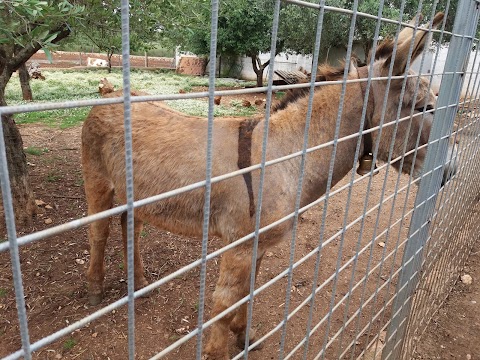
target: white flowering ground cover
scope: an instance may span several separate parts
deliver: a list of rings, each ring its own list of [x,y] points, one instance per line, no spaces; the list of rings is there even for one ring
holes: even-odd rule
[[[98,87],[100,79],[105,77],[118,89],[122,89],[122,73],[115,69],[109,75],[106,71],[90,70],[43,70],[42,73],[47,80],[31,80],[34,102],[60,102],[70,100],[77,100],[99,98]],[[180,92],[190,92],[196,87],[203,87],[208,86],[208,78],[182,75],[178,75],[171,71],[149,71],[131,70],[131,88],[153,94],[176,94]],[[33,123],[40,123],[55,127],[66,128],[80,124],[85,118],[91,107],[78,108],[16,114],[15,118],[18,124]],[[189,99],[178,101],[167,101],[168,105],[175,109],[190,115],[207,116],[208,110],[208,102],[203,99]],[[254,114],[256,109],[252,107],[243,107],[239,100],[232,100],[215,106],[215,116],[249,116]],[[13,105],[25,103],[22,99],[22,95],[18,77],[13,77],[7,86],[6,93],[6,100],[9,105]],[[252,84],[241,80],[220,78],[216,80],[216,89],[229,88],[241,88]]]

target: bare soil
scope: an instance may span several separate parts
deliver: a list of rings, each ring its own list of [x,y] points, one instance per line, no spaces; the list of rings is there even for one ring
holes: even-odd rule
[[[75,230],[21,247],[20,253],[31,342],[35,341],[99,309],[88,305],[85,281],[85,272],[90,258],[86,227]],[[84,197],[80,164],[80,127],[58,130],[36,125],[21,125],[21,131],[26,145],[46,149],[41,156],[28,155],[32,182],[37,199],[42,201],[33,228],[18,228],[18,236],[64,223],[86,215],[86,205]],[[150,296],[136,301],[136,350],[138,359],[147,359],[196,327],[198,312],[199,270],[195,269],[161,287]],[[100,359],[124,359],[127,353],[127,315],[124,307],[114,311],[35,353],[35,358]],[[142,237],[144,261],[148,280],[153,282],[197,259],[201,251],[200,241],[157,230],[147,225]],[[352,264],[339,274],[337,285],[329,278],[336,268],[337,262],[342,265],[354,254],[360,229],[359,224],[347,232],[343,246],[340,239],[335,239],[322,249],[320,282],[327,281],[324,289],[317,294],[313,319],[315,325],[327,312],[332,299],[336,302],[347,293],[351,279]],[[3,291],[0,300],[0,357],[20,349],[20,341],[10,263],[8,253],[1,253],[0,258],[0,287]],[[255,299],[254,322],[257,333],[264,335],[283,319],[287,279],[283,277]],[[343,326],[344,317],[348,318],[357,309],[362,298],[366,299],[388,277],[392,259],[386,263],[381,274],[377,271],[371,275],[362,296],[363,285],[350,295],[349,310],[344,304],[337,308],[330,320],[331,334],[325,334],[325,325],[310,340],[311,356],[320,350],[326,335],[330,337]],[[102,306],[112,302],[127,294],[118,219],[114,218],[106,256],[107,274],[105,284],[106,296]],[[323,206],[317,206],[300,217],[295,256],[296,261],[311,252],[318,243]],[[315,262],[314,255],[294,271],[292,286],[289,290],[291,297],[290,312],[311,292]],[[273,278],[288,266],[289,243],[283,243],[268,252],[259,276],[258,284],[263,284]],[[342,196],[334,196],[330,202],[324,238],[328,238],[342,228],[347,198],[345,190]],[[286,350],[290,351],[304,336],[309,310],[307,305],[290,321],[287,330]],[[357,283],[367,270],[368,254],[372,252],[372,265],[381,259],[384,248],[375,243],[360,258],[353,278]],[[364,182],[355,188],[350,206],[349,221],[357,217],[363,210],[366,186]],[[250,355],[251,359],[277,358],[280,336],[279,331],[266,341],[265,349]],[[207,265],[206,313],[209,314],[211,294],[215,284],[218,268],[216,259]],[[354,321],[345,330],[342,346],[350,342],[357,325],[361,328],[367,324],[373,309],[371,305],[365,307],[358,324]],[[175,350],[168,358],[191,359],[195,350],[195,341],[190,341]],[[361,247],[365,246],[372,235],[377,213],[367,216]],[[373,177],[370,207],[378,201],[384,174]],[[381,308],[386,294],[393,294],[393,284],[379,294],[374,307]],[[221,247],[223,242],[213,237],[209,243],[209,252]],[[364,335],[357,340],[357,353],[370,338]],[[388,182],[393,190],[397,174],[392,171]],[[381,317],[371,325],[372,335],[378,327]],[[386,227],[388,216],[381,216],[380,225]],[[398,213],[403,206],[403,200],[394,206]],[[232,357],[238,351],[232,344]]]
[[[474,280],[470,285],[467,279],[457,281],[453,291],[450,293],[443,306],[432,320],[430,324],[418,345],[414,359],[418,360],[423,359],[478,359],[480,355],[480,245],[477,241],[461,275],[469,275]]]
[[[344,236],[333,237],[342,228],[345,220],[352,222],[363,213],[368,178],[352,187],[352,195],[349,199],[348,189],[331,197],[327,207],[317,205],[299,217],[299,228],[294,249],[295,262],[315,250],[321,237],[324,245],[320,257],[320,271],[317,284],[326,283],[317,294],[313,306],[302,306],[289,321],[286,328],[285,354],[288,354],[304,338],[310,311],[312,309],[312,323],[320,325],[310,338],[307,358],[314,358],[328,341],[325,359],[335,358],[352,344],[344,356],[359,355],[379,332],[390,316],[389,300],[396,289],[396,277],[388,278],[398,268],[403,250],[402,241],[408,230],[409,218],[400,219],[405,204],[411,209],[417,188],[412,187],[406,197],[405,191],[401,192],[393,203],[393,197],[380,208],[366,214],[362,228],[362,220],[348,228]],[[119,218],[113,219],[106,253],[105,299],[100,306],[88,306],[85,274],[90,257],[86,228],[80,228],[20,247],[21,262],[30,338],[34,342],[71,324],[126,295],[126,276],[124,271]],[[25,147],[37,147],[45,150],[41,155],[27,155],[30,175],[40,209],[32,228],[18,228],[18,236],[62,224],[87,215],[80,164],[80,127],[58,130],[39,125],[20,125]],[[150,296],[135,301],[136,359],[148,359],[197,327],[199,288],[199,269],[197,268],[157,288]],[[127,311],[125,306],[111,312],[35,352],[34,359],[127,359]],[[258,334],[263,336],[284,319],[286,294],[290,296],[289,313],[298,307],[312,291],[316,254],[293,270],[292,286],[287,290],[287,277],[284,276],[255,297],[253,323]],[[141,235],[147,280],[154,282],[199,258],[201,251],[200,239],[183,237],[147,226]],[[0,358],[21,348],[9,253],[0,253]],[[266,254],[256,286],[264,284],[278,275],[289,265],[290,244],[288,241],[273,248]],[[369,194],[368,210],[380,201],[383,186],[385,186],[385,200],[394,193],[398,174],[391,168],[387,172],[385,168],[372,178],[372,188]],[[253,353],[248,357],[254,360],[278,358],[281,331],[276,332],[266,340],[264,349]],[[206,311],[207,318],[210,311],[211,297],[218,273],[218,258],[207,264]],[[178,347],[165,357],[166,359],[194,359],[195,338]],[[224,245],[219,238],[209,239],[208,251],[211,252]],[[356,262],[347,263],[359,249],[364,249]],[[337,190],[350,181],[351,173],[333,189]],[[409,178],[404,175],[400,176],[399,188],[406,186]],[[231,338],[231,357],[239,352]],[[0,239],[6,238],[3,222],[0,224]],[[292,356],[294,359],[302,358],[303,347]],[[335,277],[335,268],[345,265],[345,268]],[[325,228],[321,227],[324,210],[326,215]],[[372,243],[369,242],[374,234],[381,237]],[[395,223],[389,232],[385,231],[389,223]],[[361,303],[368,301],[357,314]],[[472,311],[464,312],[468,320]],[[330,305],[336,306],[329,316]],[[377,266],[383,258],[385,265]],[[363,281],[366,273],[372,273]]]

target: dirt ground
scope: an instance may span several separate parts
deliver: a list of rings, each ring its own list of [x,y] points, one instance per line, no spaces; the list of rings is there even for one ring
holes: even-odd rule
[[[419,343],[414,359],[418,360],[423,359],[478,359],[480,355],[480,243],[477,241],[461,275],[467,275],[464,279],[457,282],[452,292],[448,297],[444,305],[432,320],[427,330]],[[469,284],[468,277],[469,275],[473,281]]]
[[[382,186],[386,186],[385,199],[390,198],[382,208],[373,210],[366,215],[363,230],[360,221],[348,228],[343,238],[334,236],[343,226],[345,219],[350,223],[363,213],[368,178],[353,186],[351,200],[346,189],[332,196],[326,209],[321,203],[300,216],[294,256],[295,262],[313,252],[319,241],[324,210],[326,214],[318,284],[325,283],[317,294],[313,306],[301,306],[287,323],[285,355],[303,340],[311,308],[314,325],[320,324],[311,337],[307,358],[315,358],[327,341],[325,359],[336,358],[345,350],[345,358],[360,354],[380,331],[390,316],[389,300],[396,289],[396,277],[389,277],[399,266],[403,250],[402,241],[407,232],[410,217],[400,218],[405,204],[412,208],[416,190],[413,186],[407,196],[404,190],[392,201],[398,174],[391,168],[373,177],[368,210],[379,202]],[[122,253],[119,218],[112,221],[110,238],[106,253],[105,299],[100,306],[88,306],[85,273],[90,259],[86,228],[80,228],[20,247],[20,253],[30,338],[34,342],[92,313],[126,295],[126,278]],[[74,220],[86,215],[86,207],[80,163],[80,127],[59,130],[37,125],[21,125],[24,146],[42,149],[39,155],[27,155],[31,179],[39,206],[39,212],[32,228],[18,228],[19,236]],[[198,315],[199,269],[194,269],[154,290],[149,297],[135,301],[136,359],[147,359],[195,329]],[[111,312],[34,353],[34,359],[127,359],[127,312],[125,306]],[[281,322],[285,313],[286,293],[290,296],[290,313],[311,293],[316,258],[314,254],[294,269],[291,288],[287,289],[287,276],[280,276],[279,280],[255,297],[253,323],[258,335],[265,335]],[[201,252],[200,239],[182,237],[147,225],[141,235],[147,280],[154,282],[196,260]],[[9,253],[0,253],[0,358],[21,348]],[[286,241],[267,252],[256,287],[273,279],[289,265],[290,244]],[[256,360],[278,358],[281,330],[265,340],[265,349],[250,354],[249,359]],[[212,294],[218,273],[218,258],[207,263],[206,316],[210,311]],[[195,352],[195,337],[168,353],[165,359],[192,359]],[[210,238],[208,251],[212,252],[223,245],[220,239]],[[399,179],[400,188],[407,186],[408,176],[402,175]],[[337,190],[350,181],[350,174],[333,189]],[[230,356],[238,354],[232,335]],[[359,248],[363,251],[356,262],[350,261]],[[6,238],[3,221],[0,225],[0,239]],[[303,347],[291,357],[295,359],[303,357]],[[333,276],[340,265],[342,269],[338,276]],[[390,223],[395,223],[389,231],[385,231]],[[380,237],[370,244],[373,235]],[[385,265],[377,266],[383,258]],[[335,308],[329,316],[330,305]]]

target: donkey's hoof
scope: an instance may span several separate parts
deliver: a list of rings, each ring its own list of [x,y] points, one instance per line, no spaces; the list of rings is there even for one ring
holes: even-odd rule
[[[228,360],[229,358],[228,353],[226,353],[223,349],[219,351],[213,351],[206,349],[203,355],[202,356],[202,360]]]
[[[134,286],[135,290],[139,290],[143,288],[148,285],[149,285],[149,282],[143,277],[139,279],[135,279],[134,284]]]
[[[137,291],[149,285],[149,283],[143,276],[143,278],[136,280],[135,278],[135,283],[134,290]],[[152,292],[149,292],[141,296],[141,298],[146,298],[150,297],[151,293]]]
[[[204,360],[228,360],[229,358],[228,356],[222,357],[213,357],[212,355],[208,354],[203,354],[201,359]]]
[[[95,306],[101,303],[103,299],[103,293],[98,293],[94,294],[91,294],[88,296],[88,300],[90,304],[90,305]]]
[[[236,345],[239,349],[243,350],[245,346],[245,338],[242,339],[238,338],[237,339]],[[248,351],[253,351],[262,350],[264,346],[264,342],[260,343],[250,350]],[[254,338],[253,342],[251,339],[249,342],[249,346],[250,346],[256,341]]]
[[[246,340],[245,333],[244,333],[237,335],[236,345],[238,348],[243,350],[245,346],[245,338]],[[249,334],[249,346],[251,346],[256,340],[256,333],[254,329],[250,329]],[[249,351],[255,351],[263,349],[264,345],[263,341],[262,343],[261,343],[257,345],[252,349]]]

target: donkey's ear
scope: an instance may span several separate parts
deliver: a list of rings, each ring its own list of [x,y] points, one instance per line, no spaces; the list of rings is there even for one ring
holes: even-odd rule
[[[380,42],[377,47],[375,53],[375,60],[388,59],[388,66],[391,61],[391,56],[393,52],[394,46],[395,44],[393,40],[387,38]],[[398,42],[397,48],[407,39],[411,39],[413,32],[413,28],[409,27],[404,28],[399,34],[397,44]],[[412,27],[416,25],[417,18],[413,18],[409,23]],[[423,17],[420,13],[418,16],[418,24],[422,21]],[[367,59],[369,64],[372,53],[370,52]]]
[[[397,49],[393,71],[394,76],[403,74],[405,71],[412,39],[414,36],[413,50],[411,56],[411,63],[423,52],[426,44],[431,40],[430,32],[428,30],[428,25],[425,25],[417,28],[416,33],[412,27],[405,28],[399,35]],[[443,20],[445,14],[441,13],[437,13],[432,22],[432,29],[436,28]],[[392,55],[390,55],[383,65],[387,70],[389,67],[392,59]],[[410,22],[412,26],[416,23],[419,23],[422,19],[421,15],[418,16],[418,21],[415,19]]]
[[[409,23],[410,27],[406,27],[399,33],[398,40],[398,45],[396,46],[399,46],[407,41],[411,41],[414,31],[414,27],[419,25],[423,20],[423,16],[422,14],[418,14],[417,16],[412,19]],[[418,29],[417,32],[419,31]]]

